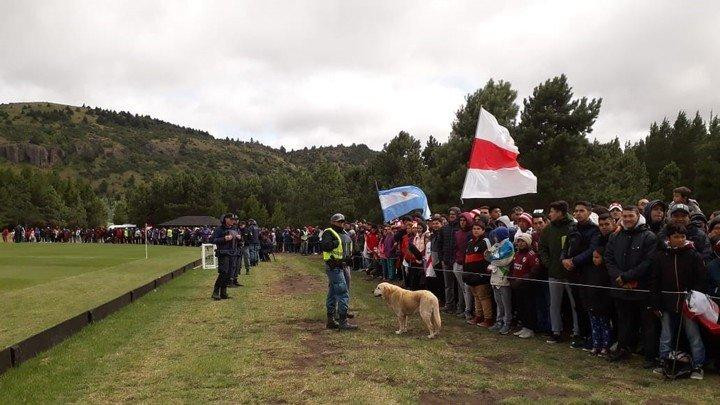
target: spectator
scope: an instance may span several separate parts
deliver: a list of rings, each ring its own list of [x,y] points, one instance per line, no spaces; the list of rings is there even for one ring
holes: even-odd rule
[[[639,211],[643,213],[648,225],[648,227],[653,233],[657,235],[661,231],[665,224],[665,213],[667,209],[667,205],[660,200],[654,200],[646,204],[644,211]]]
[[[531,234],[519,232],[515,235],[516,252],[513,261],[510,284],[512,291],[513,299],[522,328],[514,334],[521,338],[529,338],[533,337],[537,328],[537,317],[535,305],[535,285],[530,281],[525,281],[531,277],[531,272],[538,265],[539,260],[535,252],[530,249],[532,242]],[[524,213],[521,215],[528,215]]]
[[[691,209],[688,205],[681,203],[671,204],[669,211],[669,224],[682,225],[686,230],[686,238],[694,244],[695,249],[700,255],[705,262],[707,262],[712,259],[712,252],[710,246],[710,242],[708,237],[703,230],[699,228],[697,224],[690,221],[690,216]],[[658,235],[661,244],[668,239],[667,230],[662,230]]]
[[[644,340],[646,366],[651,365],[654,361],[657,344],[652,316],[647,309],[647,298],[645,294],[635,290],[642,289],[647,289],[649,285],[651,260],[656,250],[657,241],[656,237],[648,228],[643,217],[639,215],[637,206],[624,206],[622,213],[622,230],[610,238],[605,251],[605,261],[611,283],[623,290],[612,290],[610,294],[614,301],[618,319],[617,331],[618,335],[618,348],[608,357],[612,361],[621,361],[628,358],[638,342],[638,326],[642,325]]]
[[[539,243],[539,255],[542,263],[548,271],[550,302],[550,314],[552,333],[547,340],[548,343],[556,343],[562,340],[561,335],[563,328],[561,311],[563,297],[566,293],[571,303],[573,322],[573,336],[579,335],[578,319],[573,294],[570,286],[564,283],[568,282],[568,274],[561,261],[565,242],[567,238],[572,220],[568,214],[568,204],[564,201],[557,201],[550,204],[549,217],[550,225],[545,228],[541,235]]]
[[[490,243],[489,239],[485,238],[485,226],[484,221],[478,220],[473,223],[470,239],[467,244],[465,255],[463,282],[467,284],[474,298],[475,316],[467,321],[470,324],[476,324],[482,327],[491,327],[493,324],[493,309],[489,275],[487,271],[488,262],[485,259],[484,253],[490,247]]]
[[[505,227],[498,227],[490,233],[490,239],[493,244],[493,246],[485,252],[486,261],[490,262],[488,269],[491,275],[490,280],[497,309],[496,312],[496,322],[490,329],[504,335],[509,333],[511,327],[512,317],[512,311],[511,290],[508,277],[514,256],[514,248],[512,243],[509,239],[509,230]]]
[[[668,359],[672,350],[678,350],[675,333],[681,322],[692,353],[692,370],[691,378],[698,379],[703,379],[703,371],[702,367],[705,361],[705,350],[698,325],[691,319],[682,313],[684,293],[691,290],[705,291],[705,271],[703,260],[693,247],[693,243],[687,239],[685,226],[678,224],[670,224],[666,229],[668,240],[663,243],[663,248],[654,254],[652,264],[651,290],[652,296],[652,307],[656,316],[660,317],[662,326],[659,353],[661,359]],[[680,294],[664,293],[662,292],[676,292]]]
[[[580,201],[575,204],[573,215],[576,222],[569,225],[567,239],[563,250],[561,264],[567,274],[567,278],[570,282],[578,284],[587,284],[589,280],[589,273],[592,269],[592,256],[599,244],[600,232],[597,225],[590,220],[591,204],[586,201]],[[575,301],[575,309],[577,320],[577,327],[572,338],[571,347],[576,348],[589,347],[590,327],[588,315],[588,301],[584,299],[587,288],[572,286],[572,295]]]
[[[444,285],[445,287],[445,306],[442,310],[447,313],[460,313],[464,311],[464,297],[462,297],[462,288],[457,294],[458,286],[457,278],[452,272],[455,259],[455,244],[454,235],[459,229],[458,215],[462,212],[456,207],[449,208],[448,219],[448,223],[441,228],[438,240],[438,249],[442,263]]]
[[[585,294],[588,314],[591,326],[592,354],[605,357],[609,354],[611,339],[611,302],[608,290],[600,288],[587,288]],[[609,277],[604,262],[604,247],[598,247],[593,252],[592,261],[593,265],[588,269],[587,274],[586,281],[588,285],[603,287],[609,286]],[[611,220],[608,214],[603,214],[608,216],[607,220]]]
[[[474,220],[472,215],[468,212],[462,212],[459,218],[459,229],[455,232],[454,237],[455,245],[454,249],[455,253],[455,261],[453,265],[453,272],[456,277],[458,288],[458,303],[460,308],[460,302],[464,303],[464,310],[459,309],[455,314],[459,317],[465,316],[466,320],[473,319],[474,299],[468,286],[463,281],[463,268],[466,249],[468,240],[470,236],[471,230]]]

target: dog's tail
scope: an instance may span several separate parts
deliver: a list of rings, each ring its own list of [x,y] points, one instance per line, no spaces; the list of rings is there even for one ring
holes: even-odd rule
[[[434,333],[437,334],[440,332],[441,326],[441,318],[440,314],[439,305],[436,300],[436,304],[434,306],[431,318],[432,323],[434,327]]]

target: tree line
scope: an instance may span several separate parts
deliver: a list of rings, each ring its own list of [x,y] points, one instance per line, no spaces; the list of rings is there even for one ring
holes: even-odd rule
[[[690,187],[704,207],[720,208],[720,188],[714,183],[720,176],[720,156],[714,152],[720,147],[720,119],[715,115],[706,121],[697,113],[691,118],[681,110],[674,119],[650,124],[648,136],[638,142],[621,145],[617,138],[605,143],[590,139],[603,100],[575,96],[566,76],[562,75],[540,83],[522,103],[522,109],[517,102],[517,93],[507,81],[491,79],[481,88],[466,96],[465,103],[456,111],[448,141],[440,142],[431,135],[424,145],[414,135],[401,131],[363,164],[339,166],[335,163],[323,162],[293,169],[270,169],[256,176],[229,176],[206,171],[180,170],[168,175],[128,185],[123,193],[106,202],[109,219],[114,222],[158,223],[183,215],[218,215],[229,210],[264,224],[280,226],[325,223],[331,212],[344,212],[352,218],[380,221],[382,217],[375,189],[411,184],[424,188],[433,211],[444,211],[450,206],[461,205],[471,209],[480,201],[467,200],[461,203],[459,197],[481,106],[494,115],[502,125],[508,128],[520,151],[520,165],[533,171],[538,178],[538,193],[482,203],[504,206],[521,205],[527,208],[542,207],[556,199],[583,200],[604,204],[614,201],[633,203],[642,197],[670,200],[672,189],[680,185]],[[30,211],[53,221],[77,222],[81,218],[62,217],[67,211],[35,207]],[[52,198],[31,198],[32,204],[54,203]],[[95,219],[95,211],[84,206],[85,217]],[[3,213],[2,220],[20,218]],[[2,183],[11,171],[5,170]],[[78,187],[82,182],[72,182]]]

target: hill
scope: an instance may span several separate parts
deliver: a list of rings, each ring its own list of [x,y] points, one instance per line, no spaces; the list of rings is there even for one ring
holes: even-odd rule
[[[179,126],[157,119],[128,112],[41,102],[0,104],[0,165],[29,165],[57,170],[66,176],[77,176],[92,180],[92,184],[102,192],[119,192],[124,190],[126,184],[148,181],[155,176],[186,170],[207,171],[238,176],[260,176],[279,170],[292,170],[322,162],[333,162],[342,167],[365,163],[377,153],[364,145],[317,147],[288,152],[284,148],[276,149],[259,143],[215,138],[205,131]]]

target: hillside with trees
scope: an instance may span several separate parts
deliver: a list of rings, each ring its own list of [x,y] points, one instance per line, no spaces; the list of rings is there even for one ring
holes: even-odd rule
[[[6,224],[49,221],[54,223],[94,225],[102,215],[88,206],[105,209],[107,219],[116,222],[156,223],[181,215],[216,215],[229,210],[271,225],[324,223],[331,212],[345,212],[351,217],[380,221],[380,211],[375,189],[411,184],[424,188],[434,211],[443,211],[451,205],[462,205],[459,196],[481,105],[509,129],[520,150],[520,163],[538,176],[538,193],[482,203],[509,206],[541,207],[556,199],[586,199],[603,205],[615,200],[631,203],[642,197],[669,199],[672,188],[682,184],[691,188],[706,211],[720,208],[720,189],[714,183],[720,173],[720,156],[711,152],[720,146],[720,119],[680,111],[675,118],[649,124],[648,135],[638,142],[621,145],[618,139],[603,143],[592,139],[594,123],[601,112],[602,100],[575,95],[566,76],[562,75],[539,83],[528,98],[518,104],[517,93],[508,81],[492,80],[466,97],[452,121],[450,139],[441,143],[431,135],[423,146],[416,135],[401,130],[377,152],[364,145],[307,148],[290,152],[251,142],[215,138],[203,131],[182,127],[149,117],[88,107],[75,107],[46,103],[0,104],[0,186],[8,203],[0,202],[0,220]],[[20,216],[11,197],[20,195],[24,204],[38,207],[32,216]],[[77,204],[73,188],[80,194],[86,214],[73,217],[69,214]],[[39,195],[38,182],[51,186],[53,196]],[[54,201],[62,202],[66,208],[42,208]],[[464,200],[466,209],[479,205],[482,201]],[[17,179],[39,178],[32,187]]]

